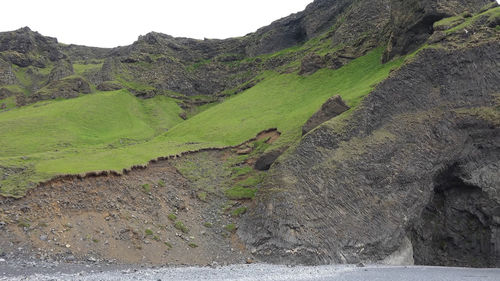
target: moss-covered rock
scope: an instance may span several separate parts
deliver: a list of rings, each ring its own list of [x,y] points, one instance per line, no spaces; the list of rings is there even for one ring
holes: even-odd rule
[[[57,80],[50,83],[45,87],[38,91],[28,98],[34,100],[42,100],[62,98],[72,98],[77,97],[81,94],[87,94],[91,92],[90,84],[86,80],[81,77],[75,76],[71,76],[61,80]]]

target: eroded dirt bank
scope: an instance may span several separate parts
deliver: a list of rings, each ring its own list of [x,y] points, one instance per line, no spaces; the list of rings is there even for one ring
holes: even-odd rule
[[[47,259],[70,261],[77,260],[104,260],[128,263],[170,264],[191,264],[206,265],[214,261],[221,264],[245,262],[249,256],[234,234],[226,226],[234,223],[238,219],[223,208],[227,201],[222,191],[215,188],[203,196],[192,187],[190,181],[180,174],[174,166],[179,160],[165,160],[150,164],[147,169],[135,169],[122,176],[112,174],[81,179],[61,179],[46,184],[33,190],[24,198],[18,200],[6,198],[0,199],[0,249],[5,257],[24,255]],[[222,165],[225,159],[232,154],[231,149],[217,151],[203,152],[197,153],[198,158]],[[235,201],[230,204],[237,206],[243,204]]]
[[[0,197],[0,256],[5,259],[25,257],[53,261],[102,261],[138,264],[187,264],[192,265],[225,264],[252,262],[253,258],[235,234],[240,218],[253,203],[252,199],[264,172],[253,170],[253,164],[266,148],[281,136],[277,129],[268,129],[238,146],[216,149],[205,149],[176,156],[151,160],[147,166],[132,167],[121,174],[111,172],[89,173],[83,176],[61,176],[42,184],[20,199]]]

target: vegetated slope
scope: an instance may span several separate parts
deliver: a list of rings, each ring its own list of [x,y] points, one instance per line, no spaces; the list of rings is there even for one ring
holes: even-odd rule
[[[375,262],[456,266],[499,267],[500,261],[498,211],[500,204],[499,192],[500,184],[500,44],[498,27],[499,7],[473,16],[459,17],[468,24],[457,27],[442,28],[427,40],[427,46],[368,95],[352,113],[350,118],[333,118],[304,136],[298,144],[286,152],[272,167],[257,197],[258,206],[250,211],[238,233],[264,261],[286,263],[342,263]],[[435,23],[441,27],[447,21]]]
[[[71,100],[51,103],[38,108],[39,104],[4,113],[0,121],[0,128],[10,132],[0,138],[5,149],[0,166],[21,168],[30,167],[30,172],[19,179],[14,175],[3,179],[2,195],[21,195],[29,181],[35,182],[61,174],[75,174],[98,170],[121,170],[154,158],[206,147],[219,147],[236,145],[251,138],[261,131],[270,128],[278,128],[282,133],[281,145],[288,144],[300,137],[300,127],[317,108],[332,95],[339,94],[351,105],[356,105],[375,85],[386,77],[391,69],[401,64],[402,60],[382,65],[380,59],[382,50],[378,49],[337,70],[321,70],[305,78],[295,74],[281,74],[269,72],[262,76],[263,80],[254,87],[175,126],[169,127],[181,119],[177,116],[179,109],[172,100],[160,96],[149,100],[139,101],[124,91],[89,95]],[[141,104],[148,104],[163,115],[157,116],[133,111]],[[161,125],[170,130],[156,137]]]
[[[0,144],[2,148],[2,156],[0,161],[3,173],[1,180],[2,194],[21,195],[27,187],[40,180],[50,178],[55,174],[45,175],[36,169],[36,164],[42,160],[54,158],[61,154],[70,154],[80,158],[99,149],[110,149],[146,141],[166,131],[183,120],[177,114],[182,111],[177,104],[171,99],[161,96],[146,100],[138,99],[123,89],[118,91],[97,93],[74,99],[48,102],[40,102],[33,105],[5,112],[0,115],[0,126],[3,133],[0,139]]]
[[[98,93],[71,100],[52,102],[41,102],[34,105],[6,112],[0,116],[1,128],[9,133],[3,136],[0,143],[3,149],[3,156],[16,156],[67,148],[88,145],[107,144],[120,139],[141,140],[150,138],[165,131],[181,121],[178,114],[181,110],[173,100],[160,96],[154,99],[142,100],[136,98],[125,91]]]
[[[379,5],[376,12],[370,15],[370,25],[359,25],[354,22],[357,16],[368,16],[364,1],[352,3],[348,1],[316,1],[303,12],[289,16],[245,37],[225,40],[196,40],[172,37],[154,32],[141,37],[133,45],[111,49],[88,48],[81,46],[59,44],[56,39],[43,36],[26,28],[0,34],[0,54],[2,66],[0,76],[0,105],[5,110],[46,99],[74,98],[100,90],[106,91],[123,88],[141,98],[149,98],[160,95],[171,97],[185,110],[181,115],[184,119],[213,105],[207,103],[220,102],[229,96],[240,93],[256,85],[260,79],[272,80],[278,83],[280,74],[298,72],[304,75],[309,75],[322,68],[337,69],[383,44],[387,34],[385,28],[389,24],[390,10],[387,5]],[[258,112],[259,103],[272,108],[272,103],[263,101],[261,93],[255,109],[247,112],[248,127],[229,124],[227,119],[219,125],[215,125],[219,120],[212,114],[213,128],[227,133],[236,127],[238,131],[226,141],[223,136],[203,135],[208,131],[196,131],[188,128],[199,126],[191,122],[183,129],[175,129],[177,133],[136,146],[115,145],[111,146],[93,146],[83,145],[75,149],[56,147],[50,143],[33,146],[28,149],[24,143],[33,141],[29,135],[14,156],[11,151],[0,155],[4,172],[2,179],[2,194],[20,196],[27,187],[32,187],[39,181],[61,173],[79,173],[94,170],[120,169],[144,162],[156,157],[209,146],[233,145],[251,137],[261,130],[280,125],[276,114],[266,118],[266,112]],[[301,111],[289,117],[293,119],[286,129],[294,127],[298,128],[305,119],[331,94],[323,87],[314,99],[304,98],[305,102],[312,101]],[[285,90],[295,93],[291,88],[278,92],[279,86],[267,84],[272,90],[277,109],[283,113],[293,108],[305,93],[291,95],[290,104],[282,103],[281,98],[286,96]],[[383,79],[383,73],[388,71],[390,64],[382,73],[368,73],[376,69],[370,68],[367,73],[377,79],[368,79],[364,86],[348,94],[354,99],[367,93],[370,85]],[[304,83],[302,89],[315,93],[310,89],[325,82],[333,72],[321,71],[323,74]],[[290,74],[286,80],[303,79],[298,75]],[[224,116],[230,116],[242,108],[226,112]],[[13,136],[5,136],[9,143],[17,134],[14,129]],[[86,143],[76,138],[72,146]],[[342,83],[339,90],[347,91],[348,85]],[[37,153],[36,157],[27,157],[26,153]],[[260,87],[261,92],[267,91],[266,87]],[[14,141],[8,149],[13,150]],[[67,129],[63,124],[61,132]],[[70,134],[66,137],[70,139],[74,136]],[[185,133],[191,130],[191,136]]]

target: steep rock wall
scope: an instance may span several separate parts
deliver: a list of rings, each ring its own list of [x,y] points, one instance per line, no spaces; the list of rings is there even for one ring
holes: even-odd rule
[[[484,206],[477,206],[484,214],[484,226],[492,235],[489,240],[475,243],[489,243],[492,257],[482,266],[499,266],[498,235],[499,178],[498,169],[500,162],[500,118],[498,113],[500,86],[500,45],[497,41],[467,49],[452,51],[441,49],[427,49],[377,87],[351,116],[332,119],[306,135],[295,148],[289,149],[272,167],[264,189],[259,193],[257,206],[250,212],[238,233],[264,261],[284,263],[349,263],[382,261],[395,252],[412,253],[404,249],[417,231],[413,230],[423,223],[425,216],[421,213],[432,202],[435,191],[440,185],[438,178],[444,171],[454,166],[460,167],[462,179],[486,195]],[[476,258],[484,260],[485,252],[471,252],[461,260]],[[417,255],[425,251],[425,247],[414,245]],[[417,263],[424,259],[416,256]]]

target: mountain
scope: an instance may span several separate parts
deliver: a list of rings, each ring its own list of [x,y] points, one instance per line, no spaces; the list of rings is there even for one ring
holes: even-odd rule
[[[289,264],[372,263],[491,267],[500,266],[499,226],[500,106],[499,38],[500,10],[495,1],[433,0],[317,0],[298,12],[242,37],[221,40],[178,38],[155,32],[148,33],[129,46],[108,49],[64,44],[26,28],[0,34],[0,195],[0,252],[11,258],[30,257],[64,260],[112,260],[129,263],[179,264],[236,263],[258,261]]]

